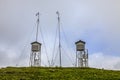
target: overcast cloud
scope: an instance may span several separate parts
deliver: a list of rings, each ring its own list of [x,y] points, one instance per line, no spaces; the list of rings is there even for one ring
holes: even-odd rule
[[[120,0],[67,0],[0,0],[0,65],[1,67],[6,66],[28,66],[29,64],[30,44],[35,38],[34,33],[35,35],[36,19],[35,14],[39,11],[41,15],[40,16],[40,26],[42,30],[45,41],[46,46],[47,48],[49,59],[51,59],[54,39],[55,37],[55,32],[57,25],[57,17],[56,13],[57,9],[60,13],[61,19],[61,25],[64,30],[65,33],[68,41],[66,43],[66,39],[62,39],[63,47],[66,50],[63,53],[66,51],[71,54],[65,54],[64,53],[62,62],[63,62],[63,66],[70,66],[74,63],[75,53],[75,47],[74,42],[75,42],[80,39],[81,39],[87,42],[86,47],[89,51],[89,66],[92,67],[111,69],[119,69],[120,71],[120,49],[119,51],[120,45],[120,36],[119,38],[120,32]],[[45,45],[42,45],[42,65],[47,65],[48,67],[47,58],[45,54]],[[39,40],[42,44],[43,42],[40,35]],[[58,64],[58,60],[56,60],[56,65]],[[69,58],[65,57],[69,55]],[[64,36],[61,37],[64,38]]]

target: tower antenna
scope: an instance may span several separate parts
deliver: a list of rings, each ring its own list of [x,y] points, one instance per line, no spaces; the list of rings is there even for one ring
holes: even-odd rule
[[[37,18],[38,16],[37,23],[37,28],[36,37],[36,41],[31,43],[31,48],[30,61],[30,65],[31,67],[34,66],[32,67],[38,66],[36,67],[41,66],[41,46],[42,44],[37,41],[38,39],[38,35],[39,21],[39,13],[40,12],[36,13]]]
[[[39,23],[39,13],[40,12],[36,13],[37,18],[38,16],[37,21],[37,26],[36,37],[36,42],[38,39],[38,35]]]
[[[57,11],[56,13],[58,17],[57,20],[58,18],[58,25],[59,37],[59,57],[60,61],[59,59],[60,63],[59,61],[60,64],[60,67],[62,67],[61,54],[61,37],[60,30],[61,32],[60,23],[60,13]]]

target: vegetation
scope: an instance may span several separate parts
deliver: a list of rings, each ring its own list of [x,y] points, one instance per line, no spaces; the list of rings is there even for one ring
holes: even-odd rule
[[[21,67],[23,68],[19,67],[21,68],[17,67],[19,68],[13,67],[7,67],[9,68],[4,68],[0,69],[0,80],[120,80],[120,71],[105,70],[101,69],[87,68],[58,68],[56,67],[57,68],[52,68],[36,67]]]

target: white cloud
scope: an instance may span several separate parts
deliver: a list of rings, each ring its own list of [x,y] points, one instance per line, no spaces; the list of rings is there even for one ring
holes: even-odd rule
[[[92,67],[99,68],[103,69],[101,68],[107,69],[116,70],[120,70],[120,66],[119,68],[120,64],[119,65],[120,61],[120,57],[118,56],[113,56],[107,55],[104,53],[100,53],[102,52],[98,53],[94,53],[90,55],[89,56],[89,66]]]

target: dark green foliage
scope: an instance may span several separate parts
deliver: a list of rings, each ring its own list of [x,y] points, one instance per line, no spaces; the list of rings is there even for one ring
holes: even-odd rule
[[[120,71],[104,70],[100,69],[86,68],[59,68],[55,67],[57,68],[53,68],[37,67],[27,67],[19,68],[11,67],[7,67],[9,68],[4,68],[0,69],[0,80],[120,80]]]

